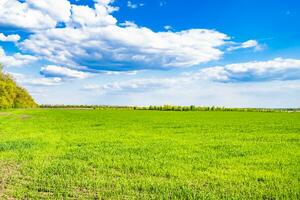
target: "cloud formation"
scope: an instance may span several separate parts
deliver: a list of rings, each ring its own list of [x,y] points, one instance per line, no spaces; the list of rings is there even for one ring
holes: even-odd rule
[[[202,77],[207,80],[217,81],[222,82],[238,82],[261,81],[284,80],[291,80],[300,79],[300,60],[292,59],[277,58],[272,60],[266,61],[257,61],[241,63],[231,64],[202,69],[196,76]]]
[[[0,25],[11,26],[11,27],[27,29],[33,29],[35,30],[40,29],[53,28],[57,26],[57,22],[63,22],[68,21],[71,14],[71,3],[67,0],[38,0],[40,1],[32,0],[27,0],[23,2],[16,0],[1,0],[0,5]]]
[[[113,0],[94,0],[94,6],[72,4],[67,0],[26,0],[22,1],[12,0],[2,0],[0,4],[0,25],[23,29],[31,33],[26,39],[19,42],[19,35],[5,35],[0,33],[0,41],[8,41],[15,42],[20,50],[32,55],[18,53],[8,56],[0,47],[0,62],[9,67],[25,66],[40,59],[52,64],[41,68],[41,74],[47,77],[55,77],[63,79],[81,79],[89,77],[91,73],[106,72],[117,73],[121,72],[154,69],[162,70],[176,68],[185,68],[218,60],[228,51],[252,48],[259,50],[263,47],[255,40],[251,40],[241,43],[237,43],[231,40],[229,36],[216,30],[200,29],[191,29],[174,32],[171,26],[165,26],[166,31],[156,32],[146,27],[142,27],[128,20],[123,23],[118,23],[117,19],[113,16],[113,12],[118,11],[118,7],[113,6]],[[196,79],[216,81],[220,82],[282,80],[300,79],[299,74],[299,60],[278,58],[270,61],[251,62],[232,64],[207,68],[201,70],[191,75],[191,78]],[[161,85],[172,82],[173,78],[169,80],[136,80],[114,87],[115,84],[105,86],[104,88],[142,88],[146,85],[156,86],[156,81]],[[177,81],[189,80],[185,77],[176,77]],[[129,6],[135,6],[132,2],[128,1]]]
[[[263,50],[263,46],[258,43],[258,41],[254,40],[248,40],[248,41],[238,44],[239,43],[234,43],[234,45],[227,48],[227,51],[232,51],[240,49],[245,49],[252,48],[256,51],[258,51]]]
[[[188,85],[196,85],[204,81],[226,83],[242,83],[253,82],[276,81],[296,80],[300,79],[300,60],[277,58],[272,60],[266,61],[242,63],[231,64],[229,65],[206,68],[193,72],[184,73],[178,76],[167,78],[162,78],[134,79],[130,80],[107,83],[103,85],[85,85],[82,89],[96,91],[100,93],[127,92],[140,92],[158,90],[169,88],[177,88],[179,87],[188,88]]]
[[[101,93],[123,92],[141,92],[153,90],[157,90],[167,88],[174,86],[179,83],[181,84],[191,82],[187,79],[183,77],[175,77],[173,78],[155,78],[145,79],[147,78],[141,79],[135,79],[124,81],[113,82],[102,85],[92,84],[85,85],[82,89],[84,90],[91,91],[95,91]]]
[[[6,36],[2,33],[0,33],[0,41],[3,42],[16,42],[20,40],[21,39],[19,35],[17,34],[8,35]]]
[[[139,7],[143,7],[144,5],[144,3],[132,3],[132,1],[127,1],[127,6],[128,8],[135,9]]]
[[[57,86],[61,84],[63,80],[60,78],[56,77],[52,78],[48,78],[32,77],[27,76],[23,74],[17,73],[13,73],[9,72],[10,75],[13,76],[16,81],[20,84],[26,87],[31,86]]]
[[[120,71],[146,69],[166,69],[180,67],[188,67],[214,60],[218,60],[224,53],[217,48],[223,45],[228,37],[224,34],[210,30],[195,29],[173,33],[174,32],[161,32],[157,33],[147,28],[129,27],[119,27],[115,25],[109,26],[100,26],[96,28],[85,27],[84,29],[76,29],[68,27],[61,29],[51,29],[39,32],[31,36],[19,45],[21,48],[34,53],[59,65],[78,66],[84,66],[93,70],[112,70]]]
[[[90,74],[88,73],[83,72],[67,68],[59,66],[52,65],[48,65],[48,66],[41,68],[41,74],[47,77],[58,77],[64,79],[84,79],[90,77]]]
[[[20,53],[16,53],[10,56],[11,55],[6,55],[6,54],[3,48],[0,45],[0,63],[7,67],[25,67],[37,61],[38,59],[37,57],[30,55],[25,55]]]
[[[18,44],[18,47],[23,51],[29,52],[57,65],[72,68],[83,67],[90,71],[101,70],[121,71],[151,69],[166,69],[182,67],[188,67],[220,59],[224,53],[221,49],[229,38],[226,34],[214,30],[200,29],[192,29],[175,32],[155,32],[148,28],[139,26],[130,22],[121,23],[122,26],[117,25],[117,19],[111,14],[120,8],[112,6],[113,0],[100,0],[94,1],[94,6],[78,5],[72,4],[67,0],[27,0],[23,1],[13,0],[3,0],[0,4],[0,25],[9,26],[16,28],[28,30],[33,33],[28,38]],[[129,5],[133,6],[136,5],[129,1]]]

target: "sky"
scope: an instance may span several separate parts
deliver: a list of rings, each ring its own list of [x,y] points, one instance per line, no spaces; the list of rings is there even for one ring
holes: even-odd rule
[[[0,61],[4,66],[4,71],[14,77],[17,82],[29,91],[39,104],[82,104],[105,105],[185,105],[243,107],[300,108],[300,1],[296,0],[275,1],[267,0],[229,0],[225,1],[215,0],[131,0],[0,0]]]

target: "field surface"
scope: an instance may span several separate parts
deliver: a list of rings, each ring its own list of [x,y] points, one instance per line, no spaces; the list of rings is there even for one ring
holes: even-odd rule
[[[22,110],[0,111],[0,199],[300,199],[300,113],[219,112],[170,112],[148,111],[112,110],[38,110]]]

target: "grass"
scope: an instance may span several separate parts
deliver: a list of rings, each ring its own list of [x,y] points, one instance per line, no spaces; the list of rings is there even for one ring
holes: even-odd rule
[[[171,112],[116,110],[58,110],[37,109],[35,110],[15,110],[0,112],[0,199],[300,199],[300,113],[219,112]]]

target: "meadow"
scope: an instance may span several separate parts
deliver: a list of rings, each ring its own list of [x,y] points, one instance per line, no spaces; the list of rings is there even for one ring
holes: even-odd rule
[[[132,110],[109,110],[27,109],[29,110],[12,110],[0,111],[0,199],[300,199],[300,113],[276,112],[223,112],[219,111],[209,112],[183,112]]]

